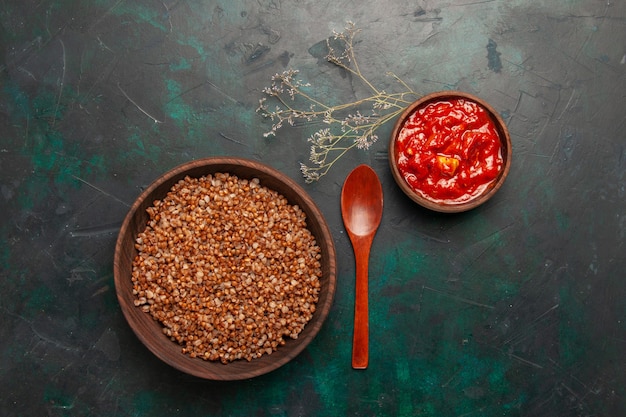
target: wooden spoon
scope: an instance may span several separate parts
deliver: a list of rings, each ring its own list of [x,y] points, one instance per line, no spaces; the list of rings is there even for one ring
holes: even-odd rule
[[[349,174],[344,183],[341,195],[341,210],[344,224],[353,246],[356,264],[356,286],[354,327],[352,361],[352,367],[356,369],[366,369],[368,365],[369,348],[368,343],[369,324],[368,319],[368,273],[369,255],[372,242],[381,220],[383,209],[383,196],[381,184],[375,172],[368,165],[360,165]]]

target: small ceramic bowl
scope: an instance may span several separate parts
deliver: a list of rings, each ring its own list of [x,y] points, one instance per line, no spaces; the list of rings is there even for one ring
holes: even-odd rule
[[[497,112],[487,103],[474,95],[457,91],[444,91],[430,94],[414,102],[406,108],[395,123],[390,139],[388,150],[390,167],[395,181],[404,193],[416,203],[428,209],[439,212],[450,213],[463,212],[477,207],[489,200],[502,186],[510,170],[512,145],[509,133],[504,122]],[[409,129],[416,124],[411,125],[416,118],[422,118],[428,125],[430,115],[421,116],[419,112],[431,104],[458,99],[473,103],[483,110],[482,115],[496,133],[499,141],[501,159],[501,165],[495,177],[488,183],[480,187],[475,193],[456,200],[436,198],[423,191],[416,190],[407,180],[398,162],[399,154],[399,137],[409,135],[403,129]],[[459,163],[463,163],[462,157],[456,156],[453,165],[446,162],[453,159],[443,153],[433,158],[439,158],[446,163],[445,168],[449,170],[451,177]],[[425,163],[416,169],[426,172],[432,169],[432,163],[427,167]],[[461,134],[464,127],[459,127]],[[444,183],[450,178],[446,176]],[[421,160],[415,164],[422,164]],[[459,143],[465,143],[460,140]]]
[[[330,310],[333,301],[336,285],[336,256],[333,238],[321,212],[309,195],[295,182],[285,175],[274,169],[258,162],[240,158],[215,157],[190,162],[173,169],[155,180],[134,202],[121,227],[115,248],[114,263],[114,278],[118,300],[125,318],[136,335],[149,350],[164,362],[185,373],[209,380],[238,380],[251,378],[273,371],[288,362],[302,352],[318,333]],[[265,354],[249,361],[241,359],[225,364],[218,361],[208,361],[198,358],[193,358],[181,352],[181,346],[164,335],[160,324],[149,315],[134,305],[133,285],[131,279],[134,258],[137,254],[135,243],[137,234],[145,230],[148,218],[146,210],[155,200],[164,198],[173,185],[187,176],[195,178],[216,173],[229,173],[248,180],[258,178],[261,185],[280,193],[293,205],[298,205],[307,215],[307,227],[315,237],[321,251],[321,269],[319,300],[312,317],[296,339],[286,338],[285,343],[270,355]]]

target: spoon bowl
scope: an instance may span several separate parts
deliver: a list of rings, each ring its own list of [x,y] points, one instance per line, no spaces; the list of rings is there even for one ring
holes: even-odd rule
[[[371,175],[364,168],[362,172],[358,172],[345,183],[342,194],[342,203],[344,208],[342,212],[345,226],[352,235],[359,236],[366,236],[377,230],[382,214],[382,197],[379,205],[378,201],[378,196],[383,196],[379,182],[374,182],[373,179],[379,179],[367,176],[364,177],[359,174]],[[376,201],[372,201],[372,196],[376,196]]]
[[[360,165],[349,174],[344,183],[341,195],[341,211],[344,224],[352,244],[355,255],[356,266],[355,307],[352,365],[354,369],[365,369],[368,365],[368,342],[369,334],[368,311],[368,269],[370,248],[382,218],[383,208],[383,194],[381,184],[375,172],[368,165]]]

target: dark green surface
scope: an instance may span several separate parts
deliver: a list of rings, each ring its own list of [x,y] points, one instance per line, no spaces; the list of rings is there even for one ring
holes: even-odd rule
[[[519,0],[419,2],[260,0],[256,1],[4,0],[0,2],[0,267],[0,414],[4,416],[544,416],[626,416],[626,253],[626,120],[624,110],[626,86],[626,3],[590,0],[546,1]],[[218,383],[194,379],[161,363],[141,345],[124,320],[115,296],[112,272],[113,245],[123,217],[143,187],[174,165],[209,155],[239,155],[266,162],[301,182],[325,213],[338,247],[339,283],[334,306],[320,334],[298,358],[273,373],[248,381]],[[513,166],[507,183],[489,204],[463,215],[438,215],[415,207],[396,187],[386,164],[386,138],[392,126],[385,126],[372,150],[351,153],[317,184],[305,185],[298,166],[308,158],[307,138],[317,127],[303,126],[281,130],[276,138],[263,138],[270,125],[254,112],[272,74],[293,67],[321,94],[339,102],[353,99],[351,80],[320,59],[319,43],[352,20],[362,29],[356,49],[364,73],[377,84],[388,82],[383,73],[392,70],[421,93],[454,88],[479,95],[504,115],[513,139]],[[350,369],[354,278],[353,255],[338,212],[340,188],[347,173],[362,161],[371,165],[381,177],[385,193],[384,219],[374,244],[370,267],[371,359],[366,372]]]

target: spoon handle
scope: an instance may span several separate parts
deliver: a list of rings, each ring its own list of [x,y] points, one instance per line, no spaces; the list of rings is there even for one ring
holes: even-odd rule
[[[369,353],[369,329],[368,306],[368,272],[369,256],[372,239],[367,237],[354,239],[353,244],[356,262],[355,310],[352,358],[352,367],[355,369],[366,369],[368,365]]]

